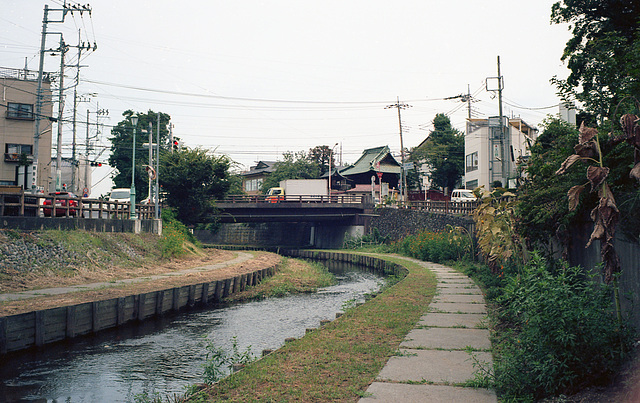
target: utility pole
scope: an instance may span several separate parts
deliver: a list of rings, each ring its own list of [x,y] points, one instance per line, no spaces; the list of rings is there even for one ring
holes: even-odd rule
[[[64,78],[65,56],[67,49],[61,34],[60,41],[60,45],[59,49],[61,54],[59,87],[58,109],[57,136],[57,150],[55,188],[56,192],[62,190],[61,180],[62,152],[63,117],[64,105]]]
[[[160,115],[159,111],[157,115],[156,140],[156,151],[155,182],[155,197],[154,216],[156,220],[159,219],[159,161],[160,155],[159,157],[160,137]]]
[[[499,109],[500,125],[500,138],[502,153],[502,176],[503,180],[501,185],[506,188],[508,187],[507,181],[508,171],[508,155],[507,151],[505,147],[508,142],[506,141],[505,136],[503,117],[502,96],[502,91],[503,89],[501,72],[500,67],[500,56],[497,56],[497,71],[499,83],[498,96]]]
[[[90,139],[99,137],[100,132],[100,128],[99,117],[103,115],[109,115],[109,109],[100,109],[98,103],[96,106],[96,111],[94,112],[87,109],[86,135],[85,152],[84,180],[83,188],[84,187],[88,188],[90,194],[90,182],[91,164],[89,163],[90,157],[90,153],[92,150]],[[96,113],[96,133],[94,137],[90,136],[90,113]],[[79,178],[77,182],[80,182]]]
[[[471,117],[471,103],[472,99],[470,91],[470,86],[468,83],[468,91],[466,99],[467,103],[468,111],[468,118],[470,121]]]
[[[500,162],[500,175],[499,177],[503,187],[508,187],[507,183],[510,170],[509,158],[510,156],[510,136],[509,131],[505,132],[505,120],[503,115],[502,100],[502,91],[504,87],[504,83],[500,67],[500,58],[498,55],[497,60],[497,67],[498,77],[490,77],[486,79],[486,90],[498,93],[499,112],[498,123],[492,123],[491,117],[489,120],[490,137],[489,142],[492,148],[491,153],[491,164],[490,168],[492,181],[497,178],[495,171],[496,160]],[[491,81],[495,80],[497,84],[488,85]],[[493,134],[496,126],[497,128],[497,136]]]
[[[37,175],[38,171],[39,144],[41,133],[42,108],[44,100],[43,90],[42,86],[44,73],[44,58],[46,51],[46,38],[49,33],[46,26],[50,23],[64,23],[65,19],[67,13],[79,12],[82,16],[83,11],[91,14],[91,9],[89,5],[79,6],[68,6],[65,1],[62,9],[49,9],[48,5],[45,5],[44,12],[41,39],[41,44],[39,54],[39,65],[36,96],[35,122],[33,153],[33,161],[28,173],[30,189],[34,192],[38,183]],[[62,13],[61,17],[57,20],[49,18],[49,11],[56,11]],[[61,44],[62,42],[62,33],[54,33],[61,35]]]
[[[403,142],[402,124],[401,115],[401,110],[406,109],[412,106],[404,103],[400,103],[398,96],[396,103],[391,105],[386,106],[385,109],[393,108],[397,108],[398,113],[399,131],[400,138],[401,156],[401,188],[401,202],[404,203],[406,199],[406,185],[405,162],[405,156]]]
[[[153,122],[149,121],[148,135],[149,149],[149,155],[148,153],[149,159],[148,165],[151,169],[153,166],[153,138],[152,123]],[[152,190],[152,180],[150,176],[148,176],[148,199],[150,203],[153,195]],[[159,112],[158,115],[159,117]]]
[[[94,51],[98,48],[94,41],[93,47],[90,43],[85,43],[81,42],[81,31],[78,29],[78,43],[77,47],[78,51],[76,64],[71,66],[76,68],[76,73],[74,87],[74,102],[73,111],[72,134],[72,155],[71,188],[76,192],[78,191],[78,187],[76,181],[78,166],[78,162],[76,159],[77,137],[77,106],[78,102],[88,102],[87,98],[83,98],[83,100],[79,101],[78,100],[77,88],[79,84],[79,79],[80,67],[87,67],[80,64],[82,50]]]
[[[404,143],[402,139],[402,116],[400,116],[400,110],[403,109],[411,108],[411,105],[405,104],[400,104],[400,97],[398,97],[395,104],[385,106],[385,109],[396,108],[398,109],[398,125],[400,129],[400,158],[402,165],[400,169],[400,186],[402,186],[400,200],[403,204],[407,197],[407,176],[404,170]]]

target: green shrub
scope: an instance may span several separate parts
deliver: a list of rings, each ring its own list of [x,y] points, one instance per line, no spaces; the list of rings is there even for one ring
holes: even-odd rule
[[[579,267],[569,267],[565,264],[554,275],[549,271],[547,262],[535,253],[520,275],[509,277],[501,297],[496,300],[499,304],[499,337],[493,348],[497,358],[494,365],[496,390],[502,397],[523,400],[538,399],[554,395],[575,393],[585,386],[607,381],[615,372],[624,359],[623,351],[628,351],[632,340],[630,332],[620,328],[612,309],[612,293],[608,286],[598,284]]]
[[[425,261],[429,261],[437,263],[460,259],[469,255],[471,244],[468,238],[462,237],[451,231],[435,232],[425,231],[414,235],[410,235],[406,237],[394,244],[394,251],[399,253]]]
[[[158,243],[161,251],[162,258],[178,257],[186,252],[184,247],[186,242],[190,242],[196,245],[200,245],[198,241],[188,228],[177,219],[174,211],[168,208],[162,209],[162,223],[163,221],[162,235]]]
[[[391,237],[382,235],[378,229],[374,227],[370,234],[365,235],[361,236],[351,236],[347,235],[343,242],[343,248],[348,249],[357,249],[362,248],[365,246],[379,246],[384,245],[389,243]]]

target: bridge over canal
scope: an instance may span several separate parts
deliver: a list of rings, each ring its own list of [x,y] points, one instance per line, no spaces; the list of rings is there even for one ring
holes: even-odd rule
[[[364,219],[373,212],[374,205],[370,201],[371,197],[351,196],[281,196],[277,198],[271,198],[264,196],[233,196],[224,200],[216,202],[216,206],[219,210],[216,216],[221,223],[253,223],[276,222],[332,222],[347,225],[365,225]]]

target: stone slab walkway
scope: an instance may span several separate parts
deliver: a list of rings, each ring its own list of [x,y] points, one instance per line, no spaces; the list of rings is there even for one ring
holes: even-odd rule
[[[0,302],[26,299],[40,296],[65,294],[70,292],[85,291],[127,284],[131,284],[177,276],[219,269],[225,267],[242,263],[252,258],[252,254],[244,252],[237,252],[237,256],[231,260],[209,265],[177,271],[154,275],[151,275],[137,278],[125,279],[107,282],[101,282],[44,289],[32,290],[19,292],[0,294]]]
[[[429,312],[422,317],[414,329],[409,332],[400,346],[399,354],[388,361],[374,382],[370,385],[360,403],[392,402],[396,403],[441,402],[489,403],[497,402],[496,393],[491,390],[458,386],[474,378],[477,370],[474,366],[474,359],[488,366],[492,365],[491,345],[486,327],[487,316],[485,303],[481,291],[468,277],[442,265],[414,260],[435,273],[438,282],[435,297],[429,307]]]

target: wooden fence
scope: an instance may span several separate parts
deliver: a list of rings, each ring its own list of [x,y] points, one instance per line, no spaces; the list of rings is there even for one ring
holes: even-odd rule
[[[120,202],[89,198],[48,195],[32,195],[21,190],[17,192],[7,190],[0,192],[0,216],[64,217],[95,218],[128,219],[130,215],[130,202]],[[139,219],[155,219],[155,204],[136,204],[136,214]]]

